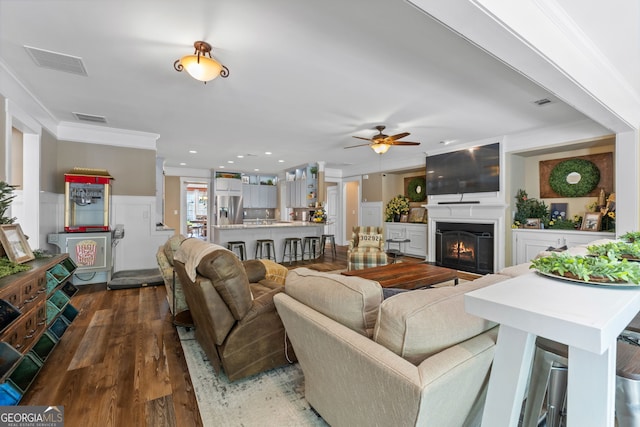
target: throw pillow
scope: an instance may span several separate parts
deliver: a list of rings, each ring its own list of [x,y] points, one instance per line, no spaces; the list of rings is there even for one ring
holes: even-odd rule
[[[379,247],[382,240],[382,234],[358,234],[358,247]]]

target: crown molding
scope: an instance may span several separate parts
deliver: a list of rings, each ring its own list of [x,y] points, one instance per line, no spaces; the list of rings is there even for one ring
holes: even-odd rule
[[[122,129],[68,122],[63,121],[58,124],[55,134],[58,140],[62,140],[87,143],[133,148],[147,149],[156,151],[156,145],[157,141],[160,136],[159,134],[128,130]]]

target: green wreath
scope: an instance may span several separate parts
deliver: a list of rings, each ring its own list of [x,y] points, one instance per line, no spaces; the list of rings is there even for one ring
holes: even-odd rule
[[[581,197],[586,195],[596,188],[600,180],[600,172],[597,166],[593,162],[582,159],[571,159],[560,162],[556,165],[550,173],[549,182],[552,189],[561,196],[566,197]],[[574,182],[570,182],[573,178]]]
[[[409,182],[407,191],[407,195],[410,201],[416,202],[420,202],[426,200],[426,181],[424,177],[415,177]]]

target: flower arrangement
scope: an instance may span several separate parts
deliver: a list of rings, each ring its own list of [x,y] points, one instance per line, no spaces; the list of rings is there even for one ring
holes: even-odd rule
[[[398,195],[389,201],[386,206],[385,213],[386,221],[392,221],[395,215],[408,214],[410,209],[410,202],[408,198],[402,195]]]
[[[326,211],[322,208],[317,208],[319,209],[316,209],[312,218],[312,222],[319,223],[325,223],[327,219]]]
[[[615,231],[615,222],[616,218],[615,209],[615,193],[611,193],[606,199],[606,205],[600,207],[600,211],[602,215],[601,227],[602,231]]]

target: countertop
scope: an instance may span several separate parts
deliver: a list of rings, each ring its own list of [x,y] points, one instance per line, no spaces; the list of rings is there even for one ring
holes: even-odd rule
[[[217,229],[241,229],[264,228],[298,227],[313,227],[324,226],[324,223],[319,223],[300,221],[268,221],[263,222],[248,223],[240,224],[218,225],[212,225],[212,228]]]

